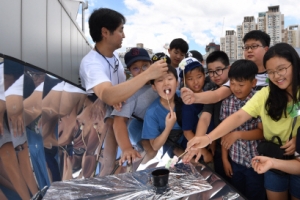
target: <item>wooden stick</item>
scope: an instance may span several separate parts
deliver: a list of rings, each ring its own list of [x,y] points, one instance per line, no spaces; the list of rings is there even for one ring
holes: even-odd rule
[[[185,152],[178,156],[178,159],[184,156],[188,151],[185,151]]]

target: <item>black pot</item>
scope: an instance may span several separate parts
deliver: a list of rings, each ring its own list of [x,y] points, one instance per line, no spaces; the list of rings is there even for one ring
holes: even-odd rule
[[[167,169],[158,169],[152,172],[153,184],[156,187],[164,187],[168,184],[169,174],[169,170]]]

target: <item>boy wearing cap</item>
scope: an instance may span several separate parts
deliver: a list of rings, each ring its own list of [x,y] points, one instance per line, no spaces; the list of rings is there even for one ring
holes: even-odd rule
[[[257,83],[255,90],[259,90],[263,87],[268,85],[268,78],[263,65],[263,59],[264,55],[268,49],[270,44],[270,36],[266,33],[262,31],[258,30],[254,30],[249,32],[245,35],[243,39],[244,45],[242,48],[244,51],[244,55],[245,59],[253,61],[257,65],[258,69],[258,74],[256,75]],[[187,88],[182,88],[181,93],[182,100],[187,104],[196,103],[204,103],[206,104],[211,103],[215,103],[227,97],[232,94],[231,90],[227,87],[222,87],[217,90],[213,92],[210,92],[204,95],[200,94],[195,94]],[[225,84],[229,87],[229,82]]]
[[[196,58],[202,65],[204,69],[204,72],[207,73],[207,68],[204,67],[204,60],[202,55],[199,51],[195,50],[191,50],[186,54],[186,58],[191,57]],[[211,80],[209,76],[206,76],[205,79],[205,81],[203,89],[206,91],[211,90],[216,87],[216,84],[213,82]]]
[[[205,75],[203,66],[196,58],[192,57],[187,57],[179,64],[185,66],[184,69],[180,72],[179,77],[185,82],[186,86],[191,89],[195,93],[199,93],[203,91],[205,80]],[[185,137],[188,141],[194,137],[196,132],[197,124],[203,108],[203,104],[193,104],[189,105],[183,104],[182,107],[182,129]],[[212,154],[207,150],[203,148],[202,154],[206,163],[212,162]]]
[[[139,158],[142,156],[134,149],[133,149],[131,144],[130,139],[135,143],[143,147],[146,153],[145,157],[142,162],[143,164],[150,160],[156,155],[156,151],[153,150],[148,140],[141,140],[143,121],[146,110],[148,107],[158,96],[156,92],[154,92],[149,83],[147,83],[124,103],[121,110],[119,111],[115,109],[113,110],[112,114],[114,118],[113,128],[117,142],[120,147],[122,151],[122,155],[120,161],[120,165],[127,160],[130,164],[135,158]],[[125,54],[125,62],[129,71],[132,73],[133,79],[137,76],[145,71],[151,65],[151,61],[148,53],[145,49],[141,48],[133,48]],[[130,118],[134,117],[129,124],[127,130],[127,124]]]
[[[171,62],[170,57],[164,53],[163,52],[159,52],[155,54],[154,54],[151,59],[154,64],[157,60],[158,61],[162,59],[166,59],[167,64],[170,64]]]

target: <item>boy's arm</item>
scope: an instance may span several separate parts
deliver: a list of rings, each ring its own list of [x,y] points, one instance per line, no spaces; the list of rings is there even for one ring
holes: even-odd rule
[[[195,136],[201,136],[205,135],[209,126],[211,119],[212,116],[211,113],[207,112],[202,112],[201,116],[200,117],[198,122]]]
[[[202,112],[202,113],[199,119],[197,126],[196,133],[193,138],[196,136],[202,136],[206,134],[211,118],[212,115],[208,112]],[[202,152],[203,149],[198,149],[194,150],[189,150],[189,151],[182,159],[184,163],[188,163],[195,155],[196,157],[195,162],[198,162],[199,158],[200,159]],[[192,139],[191,137],[188,141]],[[203,152],[204,154],[207,152]]]
[[[260,174],[264,173],[270,169],[277,169],[285,172],[291,174],[296,174],[294,175],[300,174],[300,159],[286,160],[282,160],[268,157],[262,156],[257,156],[252,159],[252,166],[255,171]]]
[[[189,89],[185,87],[184,86],[181,90],[181,97],[184,103],[188,105],[195,103],[209,104],[216,103],[226,98],[232,94],[232,93],[229,87],[225,86],[223,86],[213,91],[209,91],[198,93],[194,93]]]
[[[166,123],[164,131],[157,137],[154,139],[150,139],[150,143],[152,147],[155,151],[158,151],[165,143],[176,121],[176,115],[174,111],[170,111],[166,117],[165,123]]]
[[[258,123],[258,127],[255,129],[247,131],[235,131],[228,134],[222,137],[222,141],[221,142],[222,146],[226,148],[227,149],[229,149],[232,144],[237,140],[239,139],[248,140],[259,140],[264,139],[262,123]]]
[[[193,130],[187,130],[183,131],[185,137],[188,141],[194,137],[196,135],[191,131]]]
[[[222,146],[222,159],[224,171],[227,176],[231,178],[233,174],[231,165],[228,158],[228,150]]]
[[[198,136],[189,141],[187,145],[187,150],[206,147],[209,143],[227,134],[234,129],[238,127],[244,123],[248,120],[252,118],[252,116],[242,109],[240,109],[240,110],[236,112],[228,117],[211,132],[210,132],[209,136]]]
[[[127,127],[128,118],[119,116],[114,116],[114,120],[113,127],[116,140],[122,151],[122,156],[120,160],[120,164],[121,164],[127,160],[128,160],[128,164],[129,163],[135,159],[137,157],[141,157],[141,155],[135,150],[133,148],[129,139]]]
[[[126,100],[136,92],[150,80],[155,79],[161,76],[167,72],[167,63],[162,60],[160,60],[151,65],[147,70],[134,78],[114,86],[109,82],[104,82],[93,87],[93,91],[97,96],[99,98],[107,104],[112,106],[117,104]]]
[[[165,143],[169,135],[171,130],[173,129],[166,127],[162,133],[157,137],[154,139],[150,139],[150,143],[153,149],[153,150],[158,151]]]

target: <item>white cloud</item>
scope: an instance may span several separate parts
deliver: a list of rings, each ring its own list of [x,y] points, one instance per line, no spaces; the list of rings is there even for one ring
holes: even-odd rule
[[[214,0],[210,1],[188,0],[183,1],[165,0],[124,0],[125,8],[130,11],[131,15],[125,15],[127,22],[125,25],[125,38],[123,42],[123,47],[135,46],[138,43],[144,43],[144,47],[151,48],[155,51],[164,51],[163,45],[170,42],[173,38],[181,37],[188,42],[194,41],[200,46],[204,46],[213,40],[218,43],[221,36],[225,36],[225,30],[232,29],[236,29],[236,26],[241,24],[244,16],[254,16],[257,20],[258,12],[262,12],[267,11],[268,6],[276,5],[280,5],[280,11],[287,17],[291,17],[300,21],[300,15],[298,14],[299,0],[267,0],[263,1],[253,0]],[[88,35],[88,28],[86,28],[86,35]]]

